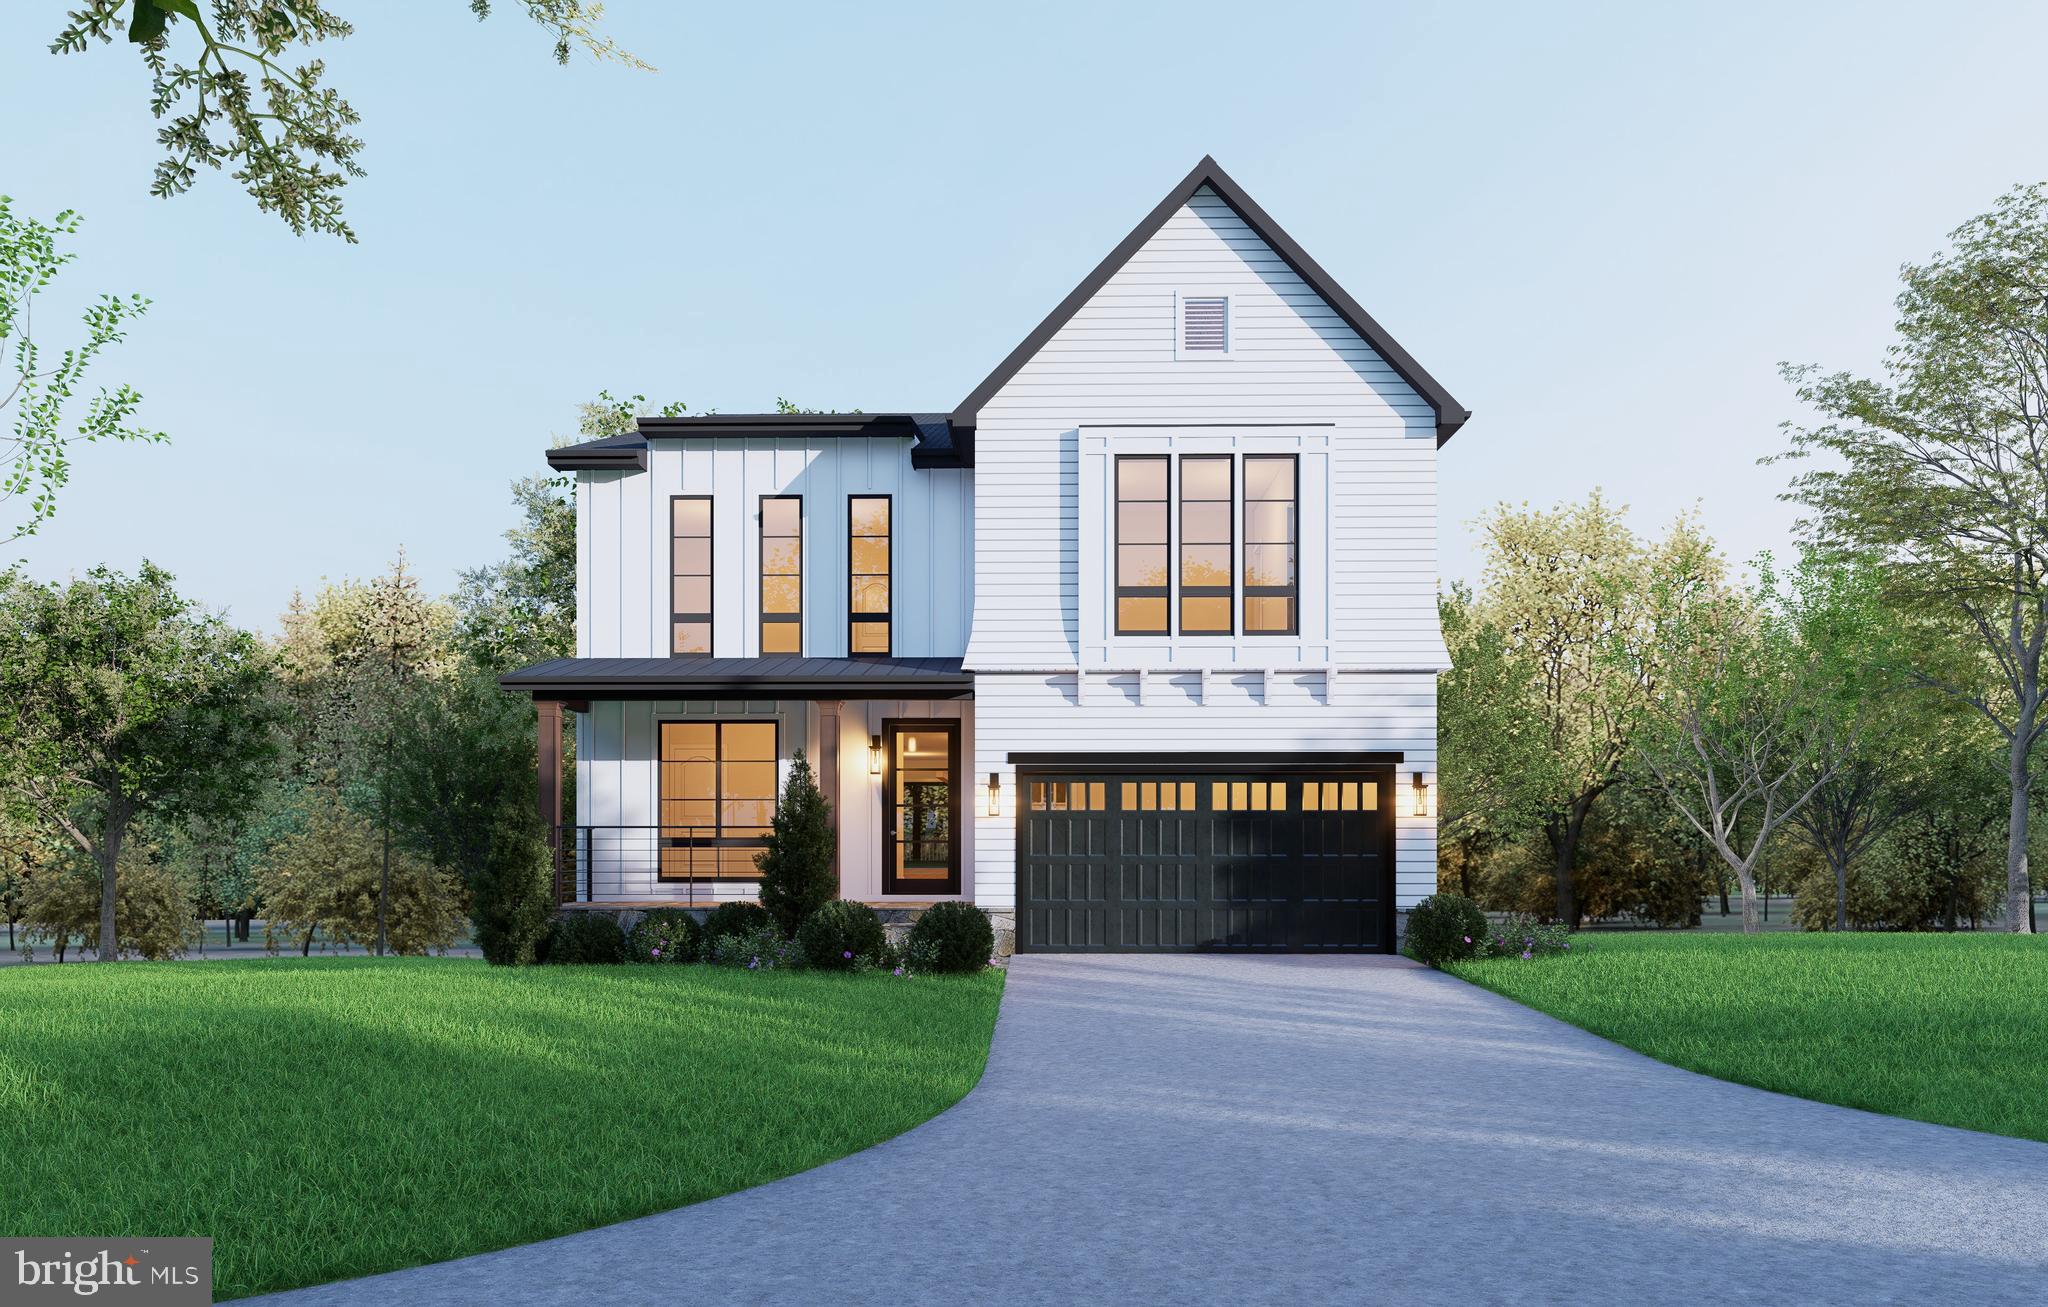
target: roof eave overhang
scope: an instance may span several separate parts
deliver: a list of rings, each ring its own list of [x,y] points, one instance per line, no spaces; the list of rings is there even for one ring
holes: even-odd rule
[[[754,677],[630,679],[583,677],[521,679],[516,673],[499,677],[500,688],[546,701],[641,700],[678,699],[713,701],[788,699],[810,701],[825,700],[964,699],[973,697],[972,675],[941,676],[913,679],[758,678]]]
[[[622,470],[645,471],[647,467],[647,452],[644,447],[637,448],[577,451],[573,446],[548,451],[546,458],[550,467],[558,471],[591,470]]]

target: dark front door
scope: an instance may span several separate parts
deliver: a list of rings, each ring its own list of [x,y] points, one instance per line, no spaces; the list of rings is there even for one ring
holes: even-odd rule
[[[885,754],[883,844],[885,894],[951,895],[960,893],[960,725],[957,719],[918,721],[890,719],[882,723]]]
[[[1392,948],[1392,772],[1376,770],[1176,774],[1168,766],[1148,772],[1020,771],[1019,847],[1019,947],[1025,951],[1178,951],[1373,952]]]

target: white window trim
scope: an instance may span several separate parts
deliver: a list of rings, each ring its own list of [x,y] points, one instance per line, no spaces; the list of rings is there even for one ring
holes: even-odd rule
[[[1226,359],[1233,357],[1237,334],[1234,297],[1228,290],[1188,289],[1176,292],[1174,302],[1174,314],[1172,327],[1176,360],[1195,361]],[[1224,301],[1224,347],[1221,351],[1209,350],[1190,351],[1185,348],[1185,302],[1189,299],[1220,299]]]

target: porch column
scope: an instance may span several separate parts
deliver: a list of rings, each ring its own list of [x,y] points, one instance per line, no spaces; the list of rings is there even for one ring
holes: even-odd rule
[[[832,869],[836,883],[841,878],[840,825],[840,762],[842,701],[820,700],[817,704],[820,722],[818,747],[815,765],[821,789],[830,808],[833,836]]]
[[[535,703],[538,724],[537,757],[538,807],[555,871],[557,902],[566,901],[574,896],[573,883],[566,894],[560,884],[561,852],[561,835],[562,704],[558,701],[536,698]]]

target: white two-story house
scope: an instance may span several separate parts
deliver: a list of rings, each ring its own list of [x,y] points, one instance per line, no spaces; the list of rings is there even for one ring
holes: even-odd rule
[[[550,464],[577,477],[578,653],[503,678],[540,705],[543,810],[559,832],[563,905],[617,910],[752,896],[755,855],[797,751],[811,759],[835,814],[841,895],[889,908],[963,897],[985,907],[1022,950],[1389,950],[1402,912],[1435,888],[1435,681],[1448,664],[1436,614],[1436,451],[1469,414],[1211,160],[1206,158],[951,412],[642,418],[635,433],[551,451]],[[559,813],[563,713],[575,730],[574,819]]]

